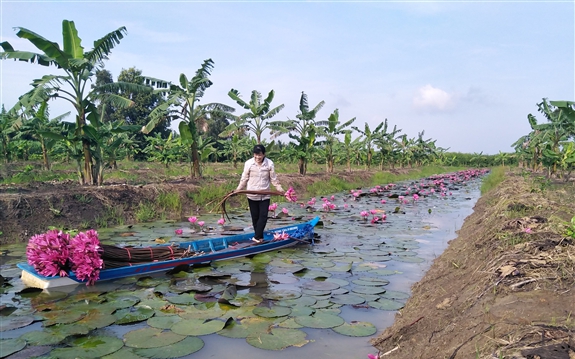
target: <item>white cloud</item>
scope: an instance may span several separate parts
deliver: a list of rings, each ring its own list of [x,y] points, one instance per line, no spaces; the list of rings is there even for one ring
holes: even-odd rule
[[[419,110],[435,112],[438,111],[440,112],[447,111],[453,108],[454,104],[454,96],[441,89],[436,88],[429,84],[420,87],[417,92],[413,99],[413,104],[416,109]]]

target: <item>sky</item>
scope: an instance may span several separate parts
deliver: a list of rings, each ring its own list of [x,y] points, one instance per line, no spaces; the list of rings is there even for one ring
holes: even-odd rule
[[[391,130],[395,126],[411,139],[424,130],[423,139],[436,140],[437,146],[456,152],[494,154],[513,151],[511,144],[530,131],[527,115],[531,113],[544,123],[543,116],[537,112],[537,103],[544,99],[575,101],[575,1],[567,1],[182,1],[0,1],[0,39],[9,42],[16,50],[39,51],[28,41],[16,37],[16,27],[26,28],[62,45],[61,24],[64,19],[74,21],[85,50],[92,49],[94,41],[122,26],[127,28],[127,36],[114,48],[105,65],[116,80],[122,69],[133,67],[142,70],[143,75],[178,83],[181,72],[192,78],[205,59],[213,59],[212,85],[205,94],[201,103],[218,102],[236,107],[236,115],[246,112],[226,95],[233,87],[248,102],[253,89],[265,96],[273,89],[276,95],[271,106],[286,105],[272,120],[294,119],[298,113],[300,96],[304,91],[311,107],[326,101],[316,119],[324,120],[337,108],[341,123],[356,117],[354,125],[363,130],[366,124],[372,130],[387,118]],[[9,110],[23,93],[29,91],[31,81],[46,74],[62,74],[56,68],[10,60],[0,61],[0,102]],[[50,113],[53,117],[73,109],[64,100],[50,102]]]

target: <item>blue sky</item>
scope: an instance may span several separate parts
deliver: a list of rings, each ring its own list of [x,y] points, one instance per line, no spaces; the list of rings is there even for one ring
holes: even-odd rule
[[[459,152],[496,154],[500,151],[512,152],[511,144],[530,130],[526,117],[529,113],[537,114],[537,103],[544,97],[553,100],[575,100],[575,2],[385,2],[240,1],[168,2],[139,1],[107,2],[1,1],[1,40],[10,42],[17,50],[36,50],[29,42],[16,37],[14,27],[24,27],[61,44],[61,23],[63,19],[74,20],[85,50],[92,48],[93,41],[122,26],[127,26],[128,34],[112,52],[106,66],[116,79],[123,68],[136,67],[148,76],[177,82],[181,72],[192,76],[206,58],[211,58],[215,63],[211,78],[214,84],[206,93],[203,102],[219,102],[235,105],[226,93],[235,87],[247,101],[253,89],[265,95],[273,88],[277,94],[272,105],[285,104],[285,108],[273,119],[295,118],[302,90],[307,94],[311,107],[324,100],[325,104],[317,119],[325,119],[338,107],[341,122],[356,117],[355,125],[363,129],[365,122],[373,129],[385,119],[413,138],[424,129],[424,138],[436,139],[438,146]],[[0,101],[9,109],[28,88],[32,80],[46,74],[56,74],[59,70],[10,60],[0,62]],[[51,116],[73,110],[64,102],[51,102]],[[244,112],[236,104],[236,115]]]

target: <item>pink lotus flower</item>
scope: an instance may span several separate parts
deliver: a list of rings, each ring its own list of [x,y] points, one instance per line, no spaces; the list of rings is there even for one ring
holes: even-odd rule
[[[193,216],[191,217],[189,217],[188,220],[190,223],[195,224],[197,221],[198,220],[197,217]]]
[[[374,216],[371,221],[372,224],[374,224],[380,219],[376,216]]]
[[[289,234],[284,232],[278,233],[277,232],[273,234],[273,241],[277,241],[284,240],[289,238]]]
[[[525,228],[524,232],[527,233],[532,233],[532,232],[531,228],[527,227],[528,228]]]
[[[181,229],[176,229],[175,232],[176,235],[181,235],[183,234],[183,230]]]
[[[198,224],[200,227],[203,227],[205,223],[204,221],[199,221]]]
[[[348,204],[346,204],[348,203],[344,204],[344,209],[347,209],[348,208]]]
[[[379,359],[379,355],[372,354],[368,354],[368,359]]]
[[[104,263],[100,256],[101,247],[96,230],[88,230],[86,233],[80,232],[70,241],[70,258],[71,268],[78,279],[87,281],[86,285],[93,285],[99,278],[100,269],[102,269]]]
[[[377,210],[375,209],[371,209],[370,212],[373,216],[374,215],[377,213]]]
[[[296,202],[297,200],[297,196],[293,187],[290,187],[285,193],[284,195],[286,199],[290,202]]]
[[[335,197],[333,194],[330,198],[332,202],[335,198]]]
[[[216,222],[220,225],[224,225],[225,221],[226,220],[222,217],[223,218],[221,218]]]
[[[370,214],[366,211],[361,211],[360,214],[364,219],[365,220],[367,220],[367,218],[369,215]]]
[[[382,199],[381,202],[381,204],[386,204],[386,200],[384,199]]]
[[[278,204],[276,203],[274,203],[270,205],[268,209],[270,210],[268,211],[274,211],[275,213],[276,208],[277,210]]]
[[[27,259],[29,264],[33,266],[38,273],[45,276],[54,276],[58,275],[63,277],[68,275],[66,270],[69,256],[69,248],[70,236],[66,233],[56,230],[51,230],[45,233],[32,236],[29,241],[26,250]]]
[[[416,201],[419,199],[419,195],[417,194],[413,194],[413,200]]]
[[[289,213],[288,209],[284,207],[283,209],[282,207],[282,213],[287,214],[285,215],[289,214]]]

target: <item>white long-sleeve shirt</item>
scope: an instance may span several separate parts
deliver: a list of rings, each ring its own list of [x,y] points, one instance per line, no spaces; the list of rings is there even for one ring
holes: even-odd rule
[[[274,185],[277,190],[283,192],[283,188],[277,178],[273,161],[265,157],[260,166],[256,163],[254,157],[245,162],[244,169],[237,190],[242,190],[247,186],[246,190],[256,190],[263,191],[270,190],[270,183]],[[260,201],[271,198],[269,195],[258,195],[248,194],[247,197],[252,200]]]

